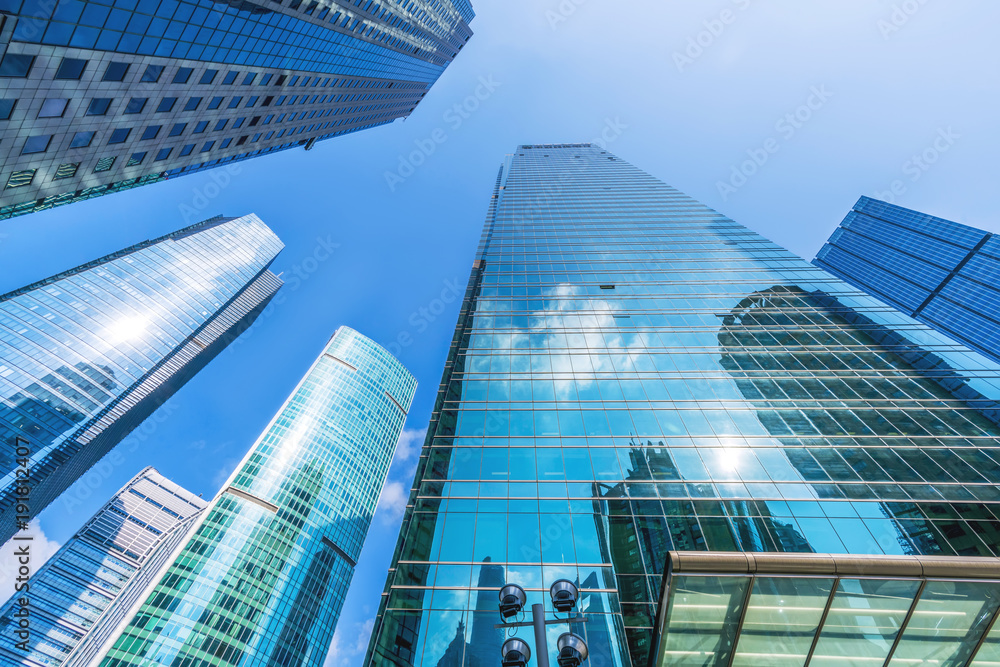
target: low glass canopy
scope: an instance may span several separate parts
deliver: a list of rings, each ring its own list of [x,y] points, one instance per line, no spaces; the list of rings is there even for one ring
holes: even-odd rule
[[[663,583],[652,666],[841,667],[1000,667],[1000,559],[988,558],[850,556],[846,555],[694,552],[671,552]]]

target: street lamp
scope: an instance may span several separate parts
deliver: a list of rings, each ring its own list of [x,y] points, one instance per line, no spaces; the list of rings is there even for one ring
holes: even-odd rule
[[[584,623],[588,620],[581,614],[571,618],[546,620],[544,604],[533,604],[531,608],[532,622],[499,623],[494,627],[505,629],[532,626],[534,631],[538,667],[550,667],[549,654],[545,629],[546,625]],[[587,659],[588,653],[587,645],[583,638],[571,632],[566,632],[559,637],[557,644],[559,652],[557,659],[559,667],[579,667]],[[520,585],[508,583],[499,590],[499,610],[504,621],[523,611],[526,602],[526,593]],[[562,613],[568,613],[575,609],[579,595],[577,586],[569,580],[561,579],[552,584],[549,591],[554,609]],[[502,667],[526,667],[531,655],[530,649],[524,641],[516,637],[509,637],[502,646]]]

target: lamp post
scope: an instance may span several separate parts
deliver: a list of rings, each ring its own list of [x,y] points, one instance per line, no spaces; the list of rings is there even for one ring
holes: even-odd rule
[[[509,629],[529,626],[533,627],[538,667],[550,667],[549,651],[547,643],[546,625],[564,624],[568,625],[586,623],[587,619],[583,614],[563,619],[557,618],[546,621],[544,604],[532,604],[531,609],[531,622],[506,622],[495,625],[496,628]],[[579,667],[587,658],[589,653],[587,645],[583,638],[572,632],[564,632],[557,641],[558,656],[557,661],[559,667]],[[520,585],[508,583],[499,592],[499,610],[504,620],[515,616],[523,611],[527,601],[524,589]],[[576,585],[568,580],[561,579],[552,584],[549,591],[555,611],[562,613],[570,613],[575,609],[579,595]],[[502,667],[526,667],[531,657],[531,652],[526,642],[516,637],[509,637],[502,646]]]

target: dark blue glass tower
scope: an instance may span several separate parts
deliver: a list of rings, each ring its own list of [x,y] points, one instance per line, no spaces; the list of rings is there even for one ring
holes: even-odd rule
[[[924,323],[1000,362],[1000,239],[985,231],[868,198],[862,197],[817,255],[814,264]]]

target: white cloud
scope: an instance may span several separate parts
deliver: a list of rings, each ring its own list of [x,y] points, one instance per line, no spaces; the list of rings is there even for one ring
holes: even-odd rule
[[[400,481],[388,481],[383,488],[376,510],[376,514],[384,525],[393,525],[401,519],[409,496],[409,489]]]
[[[30,566],[32,574],[36,573],[49,558],[59,550],[60,544],[47,538],[40,526],[39,519],[30,522],[28,530],[17,533],[17,537],[31,536],[33,539],[29,542],[11,539],[0,548],[0,562],[7,564],[16,563],[15,551],[25,544],[30,545]],[[5,602],[15,594],[15,580],[17,576],[17,568],[13,566],[0,569],[0,603]]]
[[[404,429],[401,433],[397,442],[395,455],[393,461],[393,466],[404,461],[408,461],[418,453],[423,444],[427,431],[426,427],[421,429]]]
[[[376,509],[376,515],[383,525],[390,526],[398,524],[404,512],[415,472],[420,450],[423,444],[427,431],[426,427],[421,429],[404,429],[399,436],[394,457]]]
[[[325,661],[323,667],[345,667],[353,662],[367,651],[369,641],[374,625],[374,618],[359,623],[338,626]]]

